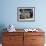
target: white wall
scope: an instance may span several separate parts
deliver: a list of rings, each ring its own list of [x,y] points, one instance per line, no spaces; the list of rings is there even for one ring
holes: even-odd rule
[[[20,1],[16,0],[1,0],[0,2],[1,6],[0,4],[1,8],[0,6],[1,10],[0,8],[1,12],[0,17],[0,24],[4,24],[6,26],[10,24],[12,24],[17,28],[30,28],[28,27],[32,28],[30,27],[34,28],[38,27],[42,27],[46,29],[46,0],[18,0]],[[18,22],[17,19],[17,8],[19,7],[35,7],[35,22]]]

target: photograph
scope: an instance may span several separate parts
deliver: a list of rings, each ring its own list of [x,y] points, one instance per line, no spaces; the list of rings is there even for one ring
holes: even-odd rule
[[[18,7],[17,12],[17,20],[20,21],[32,21],[33,20],[34,22],[35,18],[35,13],[34,9],[35,11],[34,7]]]

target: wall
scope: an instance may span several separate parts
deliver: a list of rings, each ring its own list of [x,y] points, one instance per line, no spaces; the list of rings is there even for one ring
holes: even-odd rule
[[[16,0],[2,0],[0,1],[1,3],[1,9],[0,22],[0,26],[2,24],[6,26],[10,24],[12,24],[17,28],[27,28],[31,27],[29,28],[33,27],[33,28],[41,26],[40,27],[46,28],[46,7],[45,3],[46,5],[46,0],[42,1],[44,0],[18,0],[20,1]],[[35,7],[35,22],[18,22],[17,19],[17,7]]]

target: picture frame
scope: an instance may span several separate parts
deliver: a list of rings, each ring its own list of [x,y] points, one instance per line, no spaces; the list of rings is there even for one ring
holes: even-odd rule
[[[17,10],[17,21],[24,22],[28,22],[35,21],[35,7],[18,7]]]

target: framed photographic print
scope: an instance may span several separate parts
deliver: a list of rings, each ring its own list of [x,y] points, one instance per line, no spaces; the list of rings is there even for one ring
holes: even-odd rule
[[[35,7],[18,7],[17,10],[17,20],[19,21],[23,21],[21,22],[26,21],[24,22],[28,21],[26,22],[30,21],[28,22],[35,21]]]

